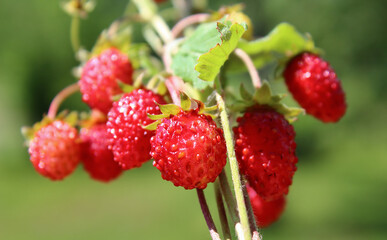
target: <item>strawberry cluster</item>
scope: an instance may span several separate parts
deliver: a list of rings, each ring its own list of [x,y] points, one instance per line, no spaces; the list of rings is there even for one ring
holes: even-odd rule
[[[298,49],[282,49],[281,36],[265,38],[267,42],[275,38],[278,43],[260,47],[261,42],[247,42],[254,37],[252,28],[247,29],[242,26],[251,25],[251,20],[240,11],[241,6],[226,7],[204,20],[215,21],[221,41],[199,56],[194,70],[201,75],[193,76],[188,54],[196,56],[201,49],[198,45],[212,41],[204,36],[195,36],[183,43],[169,39],[180,35],[179,25],[165,38],[167,28],[165,23],[158,23],[156,29],[166,45],[158,50],[159,40],[151,39],[150,44],[163,60],[163,64],[150,53],[142,49],[142,45],[132,46],[129,42],[130,37],[113,32],[121,29],[124,20],[117,21],[107,33],[102,35],[93,50],[82,63],[78,82],[71,88],[81,92],[83,102],[89,106],[90,112],[75,118],[72,113],[56,115],[59,99],[54,99],[46,117],[31,128],[25,129],[31,162],[38,173],[52,180],[61,180],[70,175],[80,163],[93,180],[108,182],[117,178],[125,171],[139,167],[153,158],[153,166],[159,170],[162,178],[186,189],[197,189],[198,193],[216,180],[223,171],[229,157],[239,182],[240,175],[247,194],[245,202],[249,200],[258,226],[265,227],[277,220],[285,208],[286,200],[297,166],[295,131],[291,123],[304,111],[325,123],[338,121],[344,116],[347,106],[343,89],[332,67],[316,53],[312,43],[307,42]],[[241,85],[240,91],[241,99],[236,99],[235,88],[227,85],[231,81],[214,80],[217,75],[227,74],[228,65],[223,65],[233,51],[248,67],[255,90],[253,95]],[[255,64],[261,67],[265,64],[273,64],[270,60],[277,61],[277,69],[284,67],[283,75],[287,88],[302,108],[289,107],[282,103],[283,94],[273,94],[269,81],[260,81]],[[289,45],[287,37],[293,29],[283,25],[271,34],[276,34],[285,28],[284,47]],[[144,4],[152,4],[157,8],[155,3],[147,1],[134,1],[143,11]],[[174,47],[183,49],[176,59],[168,55],[175,52]],[[203,102],[211,103],[215,95],[218,105],[206,107]],[[62,100],[70,90],[65,89],[56,96]],[[140,15],[133,19],[160,21],[159,17],[141,19]],[[232,202],[233,198],[222,193],[225,201]],[[235,119],[232,132],[228,121]],[[173,69],[171,61],[178,65],[177,70]],[[241,50],[244,46],[251,56]],[[147,37],[155,35],[147,30]],[[204,28],[215,25],[206,23]],[[298,39],[308,39],[297,35]],[[261,50],[281,46],[276,49]],[[157,4],[165,1],[155,0]],[[222,192],[226,191],[222,185]]]

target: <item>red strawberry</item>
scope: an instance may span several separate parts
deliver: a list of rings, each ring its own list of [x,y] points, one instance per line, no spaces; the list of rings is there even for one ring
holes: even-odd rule
[[[122,169],[117,162],[114,161],[112,151],[108,149],[108,136],[107,127],[104,123],[95,125],[90,128],[82,128],[80,136],[82,141],[82,159],[85,170],[87,171],[92,178],[100,181],[107,182],[116,178],[122,173]]]
[[[295,134],[293,127],[287,121],[283,116],[268,106],[255,106],[247,111],[243,117],[238,118],[239,125],[233,129],[236,143],[235,148],[238,161],[241,172],[245,175],[249,182],[261,197],[268,201],[280,198],[284,195],[288,193],[288,189],[292,182],[292,178],[296,168],[297,158],[295,154],[296,143],[294,142]]]
[[[155,136],[151,140],[152,149],[151,154],[154,160],[153,165],[160,170],[163,179],[171,181],[176,186],[182,186],[186,189],[194,189],[192,188],[204,189],[209,182],[213,182],[222,170],[226,163],[226,147],[223,135],[223,131],[217,127],[211,117],[203,114],[198,114],[198,109],[187,111],[180,111],[177,115],[166,118],[157,127]]]
[[[298,103],[310,114],[324,122],[336,122],[346,113],[346,107],[345,94],[338,79],[334,70],[330,67],[329,63],[320,58],[318,55],[306,52],[294,57],[288,64],[283,74],[289,90]]]
[[[286,201],[284,196],[283,196],[276,200],[270,201],[266,201],[258,195],[256,191],[250,186],[246,185],[247,190],[251,203],[252,208],[255,216],[258,227],[263,228],[268,226],[272,223],[276,221],[281,215],[285,207]]]
[[[120,81],[127,84],[132,84],[132,77],[133,69],[128,57],[115,48],[111,48],[104,51],[99,55],[90,59],[84,66],[83,68],[81,77],[79,81],[80,90],[82,94],[82,100],[86,103],[93,109],[97,109],[107,114],[113,104],[112,96],[122,93],[122,91],[117,82]]]
[[[52,180],[60,180],[72,173],[75,169],[80,161],[80,149],[79,147],[77,130],[61,120],[57,120],[39,129],[35,134],[29,145],[29,149],[30,159],[37,172],[44,176],[49,178]]]
[[[122,168],[129,169],[136,167],[140,167],[143,163],[151,158],[149,154],[151,148],[150,143],[150,138],[153,136],[154,132],[142,128],[142,127],[154,122],[148,118],[147,114],[161,114],[160,109],[156,103],[164,104],[165,102],[162,96],[155,93],[149,90],[138,89],[124,95],[118,102],[114,102],[113,106],[108,115],[108,120],[107,124],[108,128],[109,147],[113,152],[115,161],[119,162]]]

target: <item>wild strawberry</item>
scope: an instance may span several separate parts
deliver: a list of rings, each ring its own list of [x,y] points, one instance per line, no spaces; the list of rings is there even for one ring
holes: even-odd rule
[[[276,200],[271,201],[267,201],[260,197],[254,189],[250,185],[246,185],[247,190],[251,203],[252,208],[255,216],[258,227],[263,228],[268,226],[277,220],[281,215],[285,207],[286,203],[285,197],[283,196]]]
[[[82,94],[82,100],[86,103],[93,109],[97,109],[107,114],[113,104],[112,96],[122,93],[122,91],[117,82],[120,81],[127,84],[132,84],[132,77],[133,69],[128,57],[115,48],[109,48],[97,56],[92,58],[84,65],[81,77],[79,81],[80,90]]]
[[[105,123],[101,123],[88,128],[82,128],[80,134],[82,150],[82,159],[85,170],[87,171],[92,178],[100,181],[107,182],[116,178],[122,173],[122,169],[117,162],[114,161],[113,153],[108,147],[108,136],[107,127]]]
[[[171,181],[176,186],[182,186],[186,189],[194,189],[192,188],[204,189],[209,182],[213,182],[222,170],[226,163],[226,147],[223,132],[215,123],[210,116],[202,114],[198,114],[198,109],[194,110],[186,111],[181,110],[178,114],[164,119],[157,127],[155,136],[151,140],[152,149],[151,154],[154,160],[153,165],[160,170],[163,179]]]
[[[288,64],[283,74],[289,90],[297,102],[310,114],[324,122],[336,122],[346,113],[346,107],[345,94],[338,79],[334,70],[330,67],[329,63],[320,58],[318,55],[306,52],[294,57]]]
[[[57,120],[45,126],[44,126],[37,131],[30,143],[29,148],[30,159],[37,172],[44,176],[49,178],[52,180],[60,180],[72,173],[75,169],[80,161],[80,149],[79,147],[77,130],[61,120]]]
[[[249,109],[242,117],[237,119],[239,125],[233,129],[236,144],[235,146],[236,154],[241,172],[245,175],[251,185],[261,197],[268,201],[280,198],[284,195],[288,193],[288,189],[292,182],[292,178],[296,168],[297,158],[295,154],[296,143],[294,142],[295,134],[293,127],[287,121],[283,116],[268,106],[258,106]]]
[[[154,121],[148,118],[147,114],[161,114],[160,110],[156,102],[164,105],[165,101],[162,96],[155,93],[149,90],[139,89],[123,95],[119,101],[114,103],[112,108],[108,114],[108,120],[107,125],[108,129],[109,147],[113,152],[114,156],[114,160],[118,162],[123,169],[130,169],[136,167],[140,167],[143,163],[151,158],[149,154],[151,148],[150,143],[150,138],[153,136],[154,132],[141,128],[153,122]]]

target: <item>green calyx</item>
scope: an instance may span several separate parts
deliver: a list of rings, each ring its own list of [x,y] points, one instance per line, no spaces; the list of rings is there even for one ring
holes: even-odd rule
[[[245,89],[244,85],[241,84],[240,93],[244,101],[243,104],[245,108],[247,108],[256,105],[265,105],[271,107],[279,113],[283,115],[290,123],[296,120],[298,115],[305,112],[304,108],[293,107],[289,107],[280,101],[286,96],[283,94],[273,94],[269,83],[265,80],[260,88],[256,89],[255,93],[252,95]]]
[[[149,118],[156,121],[146,126],[143,126],[144,129],[149,130],[156,130],[157,126],[166,118],[169,118],[178,114],[182,111],[189,111],[193,109],[194,109],[200,114],[205,114],[210,116],[215,119],[215,115],[208,113],[217,110],[217,105],[209,107],[205,107],[204,103],[200,101],[193,99],[189,98],[189,96],[182,92],[180,95],[181,106],[178,106],[174,104],[165,104],[163,105],[156,103],[159,107],[162,114],[156,115],[154,115],[148,114],[148,118]]]
[[[21,128],[22,135],[24,136],[26,146],[29,146],[30,141],[35,137],[35,133],[41,129],[42,128],[48,125],[57,120],[59,120],[63,121],[67,123],[71,126],[76,126],[78,122],[78,113],[74,111],[73,111],[69,113],[67,111],[63,111],[54,119],[49,118],[48,116],[44,116],[41,121],[36,123],[31,127],[29,127],[25,126]]]

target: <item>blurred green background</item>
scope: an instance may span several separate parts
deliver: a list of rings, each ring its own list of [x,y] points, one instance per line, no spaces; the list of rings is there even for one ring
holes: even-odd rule
[[[171,183],[162,180],[159,173],[150,162],[139,169],[128,171],[119,179],[109,184],[102,184],[91,180],[80,166],[72,176],[61,182],[52,182],[40,176],[33,170],[20,131],[21,126],[30,125],[39,120],[48,107],[51,100],[62,88],[75,81],[71,74],[71,68],[76,66],[69,40],[70,19],[59,7],[59,1],[11,1],[1,0],[0,5],[0,239],[12,240],[19,239],[188,239],[210,239],[209,235],[196,198],[196,192],[173,187]],[[325,50],[325,58],[333,65],[347,94],[348,110],[346,115],[339,123],[325,125],[308,116],[302,116],[296,123],[299,163],[288,198],[287,209],[279,221],[263,231],[264,239],[387,239],[387,96],[387,82],[386,13],[387,3],[383,0],[298,0],[294,1],[278,0],[245,0],[247,13],[255,23],[255,36],[266,35],[278,22],[287,21],[296,26],[299,32],[310,32],[318,46]],[[82,24],[82,44],[90,50],[99,33],[121,14],[126,5],[124,0],[99,0],[95,9]],[[72,109],[85,109],[79,95],[74,95],[63,106]],[[216,215],[211,184],[206,191],[213,214]],[[229,4],[236,1],[217,1],[211,0],[210,9],[216,9],[222,4]]]

